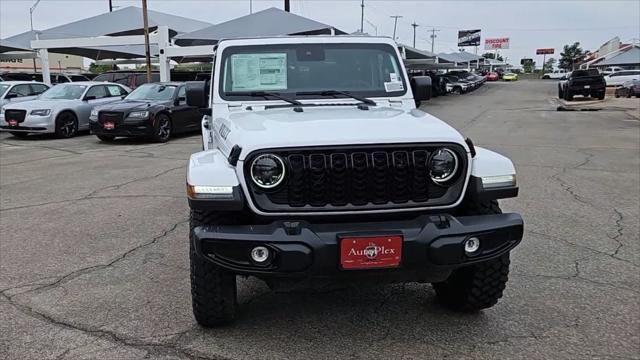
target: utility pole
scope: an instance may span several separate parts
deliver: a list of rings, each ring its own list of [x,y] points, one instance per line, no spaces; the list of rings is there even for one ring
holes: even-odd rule
[[[363,33],[364,33],[363,29],[364,19],[364,10],[365,6],[364,4],[364,0],[361,0],[361,23],[360,32]]]
[[[416,45],[416,30],[419,25],[415,23],[415,20],[411,25],[413,28],[413,46],[415,49]]]
[[[432,34],[430,35],[431,41],[431,52],[434,53],[434,49],[435,39],[437,37],[436,32],[441,31],[438,29],[432,28],[431,30]]]
[[[113,11],[113,7],[112,0],[109,0],[109,12],[112,12]]]
[[[147,0],[142,0],[143,21],[144,27],[145,52],[146,68],[147,78],[147,82],[150,83],[152,82],[152,74],[150,54],[149,33],[148,21],[147,4]]]
[[[252,0],[249,0],[250,10],[250,14],[252,14]]]
[[[37,0],[34,4],[30,9],[30,25],[31,33],[33,36],[34,31],[33,24],[33,13],[40,2],[42,0]],[[32,59],[33,63],[33,70],[35,74],[37,71],[36,60],[35,58]]]
[[[396,38],[396,30],[397,26],[398,18],[402,18],[404,16],[394,15],[393,15],[389,17],[392,18],[394,18],[394,26],[393,39],[395,42]]]
[[[290,12],[290,0],[284,0],[284,9],[286,12]]]

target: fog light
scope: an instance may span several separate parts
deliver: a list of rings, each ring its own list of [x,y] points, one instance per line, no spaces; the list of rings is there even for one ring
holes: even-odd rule
[[[250,254],[253,261],[259,264],[263,264],[269,259],[270,255],[269,249],[263,246],[257,246],[252,249]]]
[[[476,252],[480,247],[480,243],[479,239],[475,237],[472,237],[467,239],[464,243],[464,248],[466,253],[468,254],[472,254]]]

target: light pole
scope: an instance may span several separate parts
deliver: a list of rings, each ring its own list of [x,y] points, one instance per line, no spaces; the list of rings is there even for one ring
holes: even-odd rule
[[[395,42],[396,38],[396,30],[397,26],[398,18],[402,18],[403,17],[398,15],[394,15],[389,17],[394,18],[394,26],[393,39]]]
[[[361,0],[361,25],[360,32],[363,33],[364,33],[363,29],[364,19],[364,10],[365,6],[364,4],[364,0]]]
[[[33,13],[40,2],[42,0],[37,0],[31,8],[30,6],[30,27],[32,35],[33,35],[34,31],[33,24]],[[33,58],[33,70],[35,74],[37,71],[36,64],[36,60],[37,59]]]
[[[147,0],[142,0],[143,22],[144,29],[145,51],[146,68],[147,82],[150,83],[152,82],[152,78],[150,54],[149,34],[148,21],[147,4]]]

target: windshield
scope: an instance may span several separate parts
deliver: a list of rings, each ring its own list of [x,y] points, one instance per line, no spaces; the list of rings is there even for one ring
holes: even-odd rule
[[[171,100],[173,97],[176,88],[177,87],[173,85],[153,84],[144,84],[131,92],[126,98],[128,100]]]
[[[222,98],[229,100],[256,100],[251,94],[257,92],[267,92],[280,94],[292,98],[296,98],[329,96],[334,97],[347,95],[325,92],[329,90],[344,92],[364,97],[379,97],[398,96],[406,93],[406,84],[394,47],[384,44],[282,44],[280,45],[263,45],[232,47],[225,49],[222,55],[221,78],[219,91]]]
[[[0,97],[3,96],[5,92],[9,89],[10,85],[2,84],[0,84]]]
[[[51,88],[42,94],[41,97],[43,99],[63,99],[67,100],[80,99],[85,91],[86,87],[85,85],[60,84]]]

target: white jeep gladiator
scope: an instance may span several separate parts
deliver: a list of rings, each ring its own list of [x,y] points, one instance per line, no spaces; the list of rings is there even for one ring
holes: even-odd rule
[[[206,327],[228,323],[236,319],[236,276],[256,276],[276,290],[318,285],[327,281],[361,284],[366,281],[417,282],[432,283],[439,299],[453,310],[474,311],[493,306],[502,295],[508,275],[510,251],[523,239],[523,219],[516,213],[502,213],[496,200],[517,196],[515,168],[509,158],[476,146],[446,123],[416,108],[416,103],[429,97],[431,85],[428,77],[408,77],[395,42],[385,37],[314,36],[223,40],[214,47],[214,67],[211,83],[194,82],[187,84],[187,103],[202,108],[203,151],[191,155],[186,178],[190,213],[190,257],[193,312],[198,323]]]

